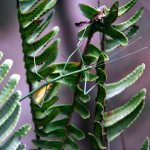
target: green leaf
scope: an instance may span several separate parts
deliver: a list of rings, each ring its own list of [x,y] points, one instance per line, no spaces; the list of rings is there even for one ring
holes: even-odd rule
[[[57,120],[50,123],[42,130],[46,133],[48,133],[54,131],[58,129],[62,129],[63,128],[67,125],[68,121],[68,118],[64,118],[64,119]]]
[[[14,91],[20,79],[20,76],[16,74],[15,74],[11,76],[8,82],[0,92],[0,96],[1,94],[0,99],[0,107],[4,106],[7,101]]]
[[[36,114],[36,118],[39,119],[43,119],[47,116],[51,117],[49,115],[54,111],[55,112],[56,110],[57,114],[61,114],[68,115],[70,113],[71,109],[71,105],[69,104],[61,104],[59,105],[54,105],[50,107],[46,110],[43,112],[37,112]]]
[[[89,133],[89,135],[90,141],[92,145],[95,150],[105,150],[107,148],[103,146],[101,142],[97,140],[95,136],[91,133]]]
[[[94,123],[94,134],[96,138],[100,143],[101,139],[100,138],[102,134],[103,136],[103,126],[100,122],[96,121]]]
[[[107,93],[106,98],[107,100],[119,94],[125,90],[127,88],[136,82],[143,73],[143,72],[145,69],[145,64],[142,64],[140,65],[136,68],[129,74],[125,77],[119,81],[115,83],[107,84],[106,83],[105,88]]]
[[[107,37],[105,43],[106,41],[106,50],[105,48],[106,52],[114,51],[112,50],[114,50],[120,46],[122,45],[116,40],[108,38]],[[128,39],[128,40],[133,38],[135,36],[139,29],[139,27],[135,25],[134,25],[132,26],[131,26],[126,34],[126,36]]]
[[[70,125],[68,131],[69,129],[69,135],[73,137],[78,140],[81,140],[85,138],[85,136],[83,132],[78,128],[74,125],[72,124]]]
[[[32,52],[34,50],[35,53],[35,49],[36,50],[42,46],[43,46],[43,49],[45,45],[46,47],[46,44],[52,40],[58,33],[59,29],[58,27],[54,27],[52,31],[43,36],[42,38],[37,41],[34,41],[34,42],[30,40],[31,41],[26,41],[29,43],[26,43],[25,48],[25,52],[28,54]]]
[[[59,39],[57,40],[53,43],[45,50],[43,55],[40,55],[37,60],[38,62],[38,59],[41,59],[45,61],[45,63],[43,67],[41,68],[46,68],[48,66],[53,62],[54,62],[57,56],[58,50],[58,48],[60,44],[60,40]],[[47,56],[50,56],[48,59]]]
[[[131,126],[132,123],[138,118],[142,111],[144,107],[144,99],[133,112],[123,119],[119,121],[113,125],[109,127],[107,127],[108,131],[108,137],[109,141],[112,141],[113,140],[121,134],[124,130],[130,126]]]
[[[73,139],[69,138],[67,138],[66,142],[66,146],[67,146],[69,150],[79,150],[79,148],[77,144],[75,143]]]
[[[95,112],[96,116],[96,120],[103,120],[103,113],[104,109],[102,104],[98,102],[96,104],[96,108]]]
[[[150,146],[150,141],[148,137],[146,137],[143,144],[141,148],[141,150],[149,150]]]
[[[83,90],[78,86],[80,85],[77,85],[78,94],[77,99],[78,99],[84,103],[85,103],[89,102],[90,98],[88,94],[85,95]]]
[[[104,23],[111,25],[117,18],[118,17],[118,13],[119,3],[117,0],[112,6],[110,9],[109,13],[108,14],[104,19]]]
[[[104,100],[106,96],[106,90],[102,84],[98,84],[98,94],[96,99],[97,101],[98,102],[103,104]]]
[[[6,103],[1,109],[0,112],[1,112],[0,115],[0,126],[9,118],[14,111],[17,105],[20,98],[20,94],[21,95],[19,91],[15,92],[17,93],[12,94],[12,95]]]
[[[101,57],[103,57],[104,61],[108,61],[109,59],[110,58],[106,55],[108,54],[106,54],[95,46],[91,44],[89,44],[85,55],[83,57],[84,60],[87,65],[91,65],[90,64],[95,62]]]
[[[34,20],[38,20],[40,18],[47,12],[56,4],[57,0],[52,0],[48,2],[47,0],[43,0],[40,4],[36,5],[38,6],[30,12],[30,11],[26,13],[21,12],[20,17],[20,21],[21,19],[24,28],[28,26],[32,23],[33,23]]]
[[[48,48],[47,47],[43,53],[35,57],[36,63],[38,65],[40,65],[44,63],[45,62],[46,62],[42,68],[43,68],[49,65],[56,59],[58,47],[60,43],[60,40],[58,40],[54,41]],[[34,64],[34,57],[30,56],[28,57],[28,61],[27,63],[31,66],[35,65]],[[47,56],[51,56],[52,57],[47,57]]]
[[[128,38],[129,39],[131,39],[134,35],[135,37],[135,35],[138,31],[139,30],[139,26],[133,25],[128,31],[126,35]]]
[[[114,110],[107,112],[103,114],[104,116],[104,126],[107,127],[112,125],[123,119],[127,116],[131,114],[141,103],[145,98],[146,90],[144,89],[142,90],[140,90],[133,98],[129,100],[129,102],[118,108]]]
[[[48,100],[44,102],[43,103],[42,107],[41,107],[37,105],[35,105],[34,104],[33,109],[36,113],[36,111],[42,111],[40,112],[44,111],[50,107],[54,104],[59,100],[58,97],[54,96],[56,97],[52,97],[54,98]]]
[[[114,24],[114,28],[115,28],[120,31],[123,31],[127,29],[131,26],[135,24],[141,17],[144,11],[144,8],[142,8],[136,12],[130,19],[122,23],[115,25]]]
[[[98,79],[99,83],[98,86],[102,86],[106,80],[107,76],[106,78],[106,72],[105,74],[104,70],[99,67],[97,67],[97,75],[99,78]],[[102,96],[107,96],[104,94],[102,94]],[[104,88],[103,86],[101,89]],[[104,93],[105,93],[105,92],[104,91]]]
[[[18,104],[16,108],[9,118],[5,121],[3,125],[0,126],[0,143],[1,143],[6,139],[9,134],[11,134],[11,133],[15,127],[19,119],[20,111],[20,105]]]
[[[42,137],[53,138],[64,138],[65,136],[65,129],[57,129],[49,133],[42,132],[44,131],[41,129],[37,129],[39,130],[35,130],[35,132],[38,136]]]
[[[86,107],[85,104],[78,100],[79,101],[76,101],[75,107],[75,111],[84,119],[86,119],[90,117],[90,113]]]
[[[81,10],[83,15],[87,18],[91,20],[93,19],[93,17],[99,13],[99,11],[95,9],[95,8],[85,4],[80,4],[79,7],[80,5],[80,10]]]
[[[79,31],[78,35],[77,35],[79,40],[82,40],[90,36],[90,35],[93,31],[92,30],[93,26],[91,25],[89,25]]]
[[[30,125],[25,125],[23,126],[19,129],[11,136],[7,142],[3,144],[2,149],[19,149],[17,148],[22,149],[25,148],[21,146],[19,140],[25,136],[29,131],[31,127]]]
[[[124,14],[128,11],[134,6],[137,1],[138,0],[130,0],[129,2],[124,5],[120,7],[119,6],[119,10],[118,15],[120,16]]]
[[[0,84],[4,79],[4,78],[7,74],[11,68],[13,63],[14,62],[10,59],[8,59],[4,61],[0,66]],[[1,57],[1,53],[0,55]]]
[[[128,44],[128,40],[126,36],[116,28],[113,27],[109,25],[105,24],[101,22],[97,22],[96,24],[95,22],[95,30],[103,33],[118,41],[121,45],[126,46]]]
[[[81,75],[81,81],[91,82],[96,80],[97,78],[98,80],[98,76],[96,74],[92,73],[89,71],[84,71]]]
[[[33,22],[31,25],[24,29],[22,29],[23,34],[23,38],[25,38],[28,43],[31,43],[35,41],[40,35],[48,26],[52,19],[54,12],[53,10],[52,12],[48,13],[48,14],[42,21],[42,19],[38,21]],[[31,36],[30,34],[31,32]]]

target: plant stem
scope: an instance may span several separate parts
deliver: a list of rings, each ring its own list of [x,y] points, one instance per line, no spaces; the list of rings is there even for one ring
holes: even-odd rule
[[[107,128],[104,128],[105,136],[104,137],[104,141],[105,145],[107,148],[108,150],[109,148],[108,137],[108,133]],[[101,50],[105,52],[105,34],[102,34],[101,45]],[[107,108],[105,100],[104,99],[104,104],[103,105],[105,113],[107,110]]]

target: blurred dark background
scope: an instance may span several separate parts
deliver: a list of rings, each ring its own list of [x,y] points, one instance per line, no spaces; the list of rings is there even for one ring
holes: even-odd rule
[[[146,46],[148,46],[148,49],[139,53],[117,61],[107,64],[106,69],[108,74],[108,78],[107,82],[112,82],[116,81],[120,79],[130,72],[138,65],[142,63],[146,63],[146,70],[144,74],[137,83],[119,95],[113,98],[112,102],[108,102],[109,109],[114,108],[123,104],[140,89],[144,87],[148,89],[145,108],[142,114],[138,120],[124,133],[124,142],[125,140],[127,150],[138,150],[143,141],[146,135],[150,137],[150,129],[149,131],[150,123],[149,113],[150,109],[150,83],[149,79],[150,73],[150,17],[150,0],[144,0],[142,1],[138,1],[137,5],[126,15],[121,19],[125,21],[127,19],[140,7],[144,6],[145,10],[144,16],[139,20],[138,24],[140,27],[140,31],[135,39],[142,36],[141,40],[131,46],[130,46],[123,51],[116,55],[111,59],[114,59],[122,56]],[[21,75],[21,81],[18,87],[22,92],[25,96],[28,92],[28,87],[26,83],[25,72],[21,44],[21,40],[19,31],[19,27],[17,19],[16,3],[15,0],[0,0],[0,50],[4,52],[4,59],[9,58],[14,60],[14,65],[12,70],[10,74],[17,73]],[[61,44],[60,53],[59,57],[57,61],[62,60],[66,60],[67,56],[71,53],[76,46],[77,42],[76,35],[79,29],[75,27],[74,23],[81,21],[86,19],[80,14],[80,11],[78,5],[80,3],[84,3],[91,4],[94,6],[98,5],[96,0],[58,0],[56,8],[56,14],[53,20],[53,25],[57,25],[60,27],[60,31],[59,35],[61,38]],[[21,119],[19,123],[19,126],[25,123],[32,123],[32,118],[30,113],[29,100],[27,99],[22,102],[22,110]],[[24,138],[23,142],[27,144],[27,149],[34,148],[30,140],[34,138],[33,129],[32,127],[32,131]],[[121,137],[119,137],[111,143],[111,150],[123,150],[121,142]],[[85,121],[81,123],[81,119],[78,119],[80,128],[81,126],[85,132],[90,128],[90,121]],[[80,145],[81,145],[81,150],[91,150],[90,146],[83,146],[88,141],[82,141]],[[101,2],[104,4],[110,6],[115,0],[110,1],[106,0]],[[95,38],[94,38],[93,42],[99,45],[99,41]],[[120,3],[123,4],[128,0],[121,0]],[[67,94],[63,95],[63,99],[67,99]],[[78,60],[78,54],[73,58]],[[84,129],[85,125],[89,126]],[[47,29],[50,30],[50,27]]]

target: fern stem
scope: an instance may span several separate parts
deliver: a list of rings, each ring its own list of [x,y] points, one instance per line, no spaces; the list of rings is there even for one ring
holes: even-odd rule
[[[107,132],[108,134],[107,128],[104,128],[105,136],[104,137],[104,141],[105,145],[107,148],[109,150],[109,144],[108,140],[108,136]],[[105,51],[105,34],[102,34],[101,45],[101,50],[104,51]],[[104,101],[104,105],[103,103],[104,109],[105,113],[107,110],[107,108],[105,100]]]

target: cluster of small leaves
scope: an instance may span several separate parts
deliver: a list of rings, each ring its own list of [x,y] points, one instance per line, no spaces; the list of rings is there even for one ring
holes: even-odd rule
[[[9,149],[18,150],[23,150],[25,149],[25,145],[20,142],[20,139],[24,137],[27,134],[31,127],[30,125],[24,125],[19,129],[13,133],[12,133],[14,129],[15,128],[20,116],[21,107],[19,101],[21,95],[20,91],[15,91],[15,89],[19,81],[20,77],[20,76],[16,74],[12,74],[9,80],[0,92],[0,149],[3,150],[11,150]],[[0,83],[3,81],[8,73],[12,66],[13,61],[9,59],[6,59],[0,66]],[[3,54],[4,53],[0,52],[0,59],[2,58]]]
[[[108,56],[103,52],[93,45],[89,44],[86,49],[86,53],[83,54],[84,65],[89,66],[96,62],[98,67],[96,68],[97,74],[93,74],[90,70],[77,74],[73,74],[62,79],[54,82],[38,90],[31,98],[31,106],[35,128],[35,133],[40,139],[33,140],[33,142],[38,148],[55,149],[73,149],[78,150],[79,148],[75,141],[83,139],[85,136],[83,132],[72,122],[72,114],[75,112],[79,114],[83,119],[89,118],[90,114],[86,104],[90,99],[89,95],[85,95],[84,90],[80,87],[80,83],[89,81],[91,82],[96,81],[98,84],[98,90],[95,113],[94,129],[94,133],[88,133],[92,144],[95,149],[106,149],[105,140],[108,131],[108,140],[111,141],[117,137],[138,118],[144,106],[144,102],[146,91],[145,89],[141,90],[124,105],[109,112],[106,112],[104,108],[105,100],[109,99],[120,93],[135,82],[142,74],[145,68],[144,64],[140,65],[131,73],[116,83],[106,84],[105,83],[106,78],[104,61],[108,61]],[[55,6],[57,0],[19,0],[18,16],[19,20],[21,37],[23,41],[23,48],[25,67],[27,71],[27,81],[30,86],[30,90],[33,90],[41,84],[41,81],[49,81],[56,79],[64,74],[70,73],[83,69],[83,64],[80,62],[74,62],[64,63],[54,63],[57,56],[60,40],[55,38],[60,28],[55,27],[49,32],[43,36],[43,33],[51,21],[54,13],[53,7]],[[90,20],[90,24],[79,32],[78,37],[81,40],[89,37],[96,32],[100,32],[106,35],[105,41],[106,47],[106,52],[112,51],[119,46],[125,46],[128,44],[128,40],[132,38],[138,30],[138,26],[135,25],[143,13],[143,9],[141,9],[134,14],[130,19],[120,24],[115,25],[113,24],[118,17],[126,13],[136,2],[136,0],[130,0],[128,3],[121,7],[119,7],[119,3],[117,1],[110,9],[106,8],[105,11],[106,17],[101,20],[93,19],[98,15],[100,15],[101,11],[85,4],[80,4],[81,10],[84,16]],[[74,101],[70,104],[59,104],[59,98],[56,96],[62,84],[69,86],[74,92]]]

